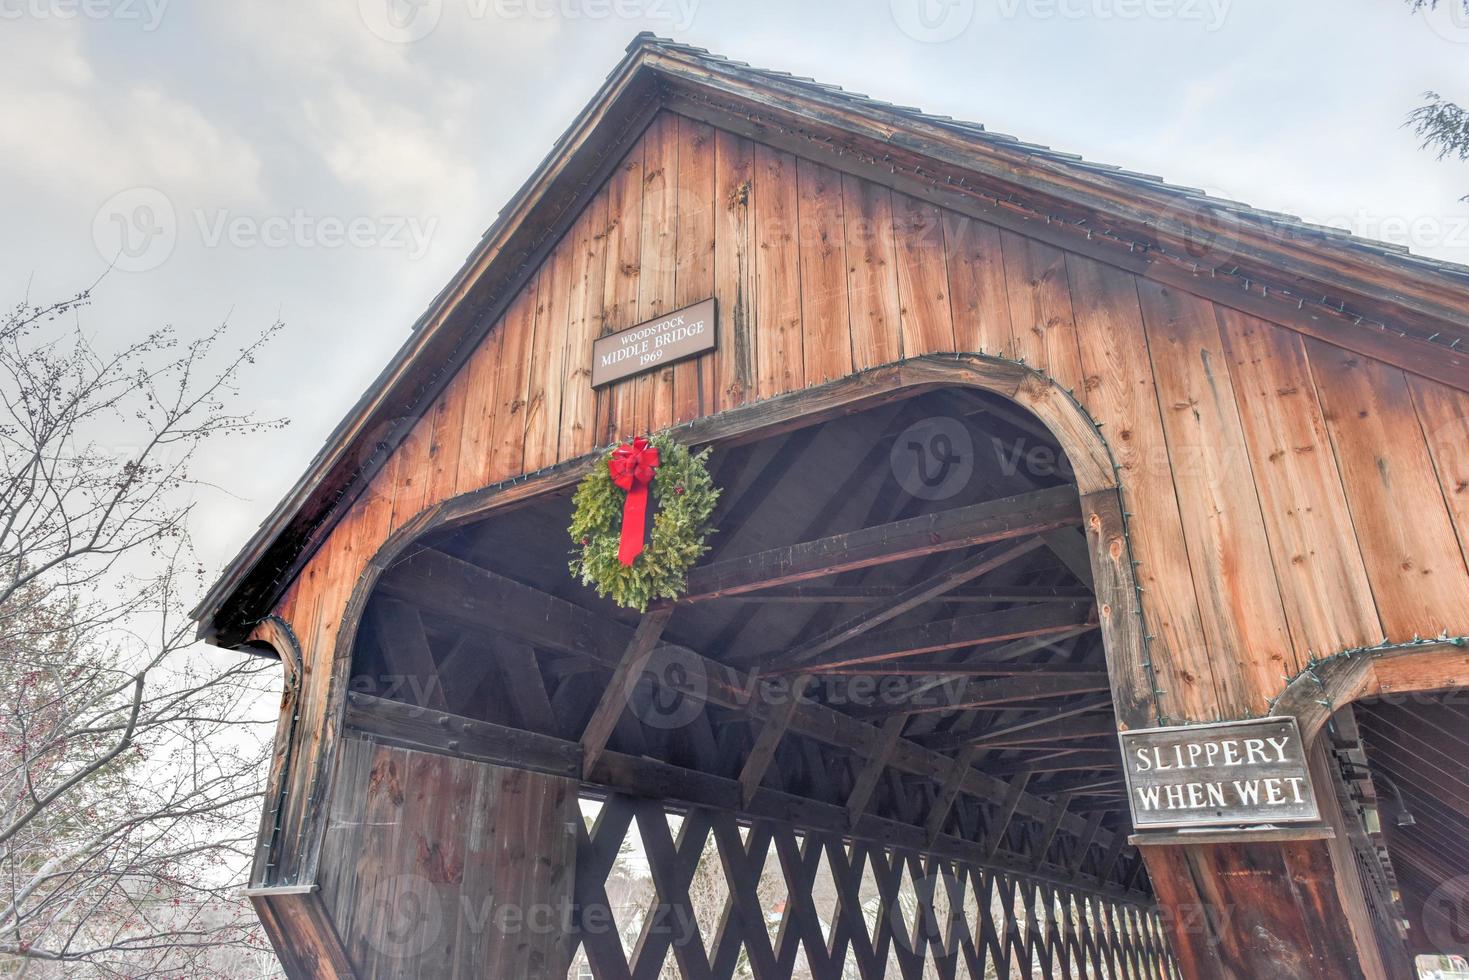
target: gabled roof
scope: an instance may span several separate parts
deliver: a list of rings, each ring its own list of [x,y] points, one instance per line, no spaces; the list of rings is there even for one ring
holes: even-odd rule
[[[409,429],[417,411],[437,395],[658,110],[666,108],[811,158],[1072,251],[1077,251],[1469,391],[1469,268],[1413,255],[1404,249],[1207,195],[1201,191],[988,131],[983,126],[881,101],[783,72],[761,69],[643,33],[482,238],[459,272],[435,298],[395,357],[328,439],[299,482],[265,521],[194,612],[204,637],[232,645],[261,617]]]

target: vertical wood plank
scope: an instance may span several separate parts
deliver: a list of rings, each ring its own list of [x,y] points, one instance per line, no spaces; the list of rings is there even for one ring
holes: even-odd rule
[[[841,173],[801,158],[797,162],[797,179],[800,208],[798,239],[800,247],[802,341],[806,382],[813,385],[844,377],[853,372],[847,289],[847,262]]]
[[[497,407],[496,386],[503,342],[504,324],[502,319],[471,356],[464,369],[468,380],[463,427],[460,434],[459,464],[455,493],[463,493],[486,486],[489,482],[494,442]]]
[[[665,112],[655,117],[643,138],[644,150],[642,181],[642,223],[640,235],[640,266],[636,323],[654,319],[673,309],[677,266],[677,188],[679,165],[677,117]],[[665,365],[635,379],[637,410],[635,428],[638,433],[663,429],[673,422],[674,370],[672,365]]]
[[[531,350],[535,313],[538,302],[539,275],[522,289],[507,309],[502,326],[503,338],[495,383],[496,400],[495,427],[489,477],[492,484],[523,472],[526,425],[526,402],[529,386]]]
[[[410,961],[419,976],[451,976],[455,960],[462,954],[450,939],[457,931],[457,921],[474,907],[461,904],[464,855],[463,806],[472,796],[474,764],[425,753],[408,753],[408,790],[411,802],[404,815],[408,827],[408,845],[416,896],[426,901],[429,912],[438,911],[441,925],[424,923],[418,927],[427,931],[423,936],[410,937],[418,954]]]
[[[603,286],[603,335],[632,327],[637,321],[641,252],[642,184],[643,140],[630,150],[609,180],[607,186],[607,233],[605,241],[605,268]],[[605,386],[598,397],[597,443],[611,443],[621,434],[631,435],[635,422],[636,400],[635,396],[636,378]]]
[[[567,331],[566,382],[563,390],[558,455],[563,461],[591,452],[596,443],[595,423],[596,399],[591,387],[592,342],[600,334],[603,320],[602,307],[606,266],[602,251],[607,233],[607,192],[599,192],[577,222],[569,236],[572,260]]]
[[[936,206],[894,191],[893,201],[900,327],[904,357],[956,350],[950,300],[942,212]]]
[[[318,582],[328,573],[329,553],[321,550],[303,569],[298,580],[301,586],[292,625],[302,644],[303,671],[298,699],[298,742],[293,754],[296,761],[286,780],[283,828],[276,854],[278,881],[286,885],[299,881],[302,843],[301,825],[317,764],[325,697],[323,676],[329,671],[316,669],[320,656],[317,644],[322,605]]]
[[[1383,628],[1392,640],[1406,640],[1417,634],[1430,637],[1447,628],[1456,628],[1469,601],[1469,577],[1403,372],[1315,340],[1306,340],[1306,349]]]
[[[470,897],[470,902],[460,902],[460,913],[456,918],[455,946],[462,951],[455,964],[452,980],[476,980],[487,975],[490,942],[476,917],[485,911],[477,897],[491,894],[496,850],[502,833],[503,810],[498,772],[494,767],[480,766],[477,771],[471,795],[464,810],[465,826],[462,878],[464,895]]]
[[[762,399],[804,386],[801,320],[799,249],[796,232],[798,215],[796,161],[793,155],[760,144],[755,147],[754,226],[757,245],[755,260],[755,319],[760,335],[756,350],[756,395]]]
[[[390,533],[400,527],[422,509],[427,493],[429,470],[430,448],[432,444],[435,407],[414,424],[408,435],[395,450],[396,464],[393,468],[394,477],[390,526]]]
[[[1066,253],[1034,240],[1003,230],[1001,238],[1012,327],[1012,356],[1043,372],[1068,389],[1079,388],[1082,376],[1071,299],[1067,285]]]
[[[549,466],[558,459],[563,389],[566,383],[569,311],[574,263],[574,236],[568,232],[542,266],[532,336],[525,422],[524,471],[531,472]]]
[[[1273,325],[1228,309],[1216,308],[1273,558],[1295,649],[1323,655],[1377,641],[1382,634],[1371,592],[1300,337]]]
[[[368,743],[349,739],[343,744],[336,773],[319,882],[320,894],[333,920],[340,925],[351,924],[355,904],[363,897],[357,889],[354,874],[356,858],[361,849],[364,791],[371,765],[372,748]]]
[[[1082,497],[1084,524],[1091,552],[1099,557],[1094,585],[1099,619],[1104,631],[1106,656],[1116,721],[1121,728],[1148,727],[1160,723],[1161,696],[1155,697],[1154,676],[1170,684],[1177,674],[1172,649],[1154,641],[1151,647],[1144,639],[1136,613],[1137,599],[1132,586],[1134,579],[1127,565],[1136,550],[1130,551],[1119,499],[1116,491],[1099,491]],[[1146,664],[1152,663],[1155,674],[1150,675]],[[1175,697],[1168,704],[1182,703]]]
[[[1010,349],[1013,340],[1004,265],[999,228],[952,212],[943,212],[944,230],[952,313],[956,345],[960,351],[1000,354]]]
[[[848,278],[848,295],[854,370],[862,370],[898,360],[902,355],[891,196],[887,187],[845,175],[842,180]]]
[[[1408,380],[1443,495],[1458,536],[1462,555],[1469,561],[1469,394],[1420,377],[1409,376]]]
[[[715,295],[715,135],[712,126],[678,116],[677,257],[674,307],[681,308]],[[684,422],[712,413],[715,384],[715,357],[710,353],[675,365],[673,421]],[[725,312],[717,309],[716,318]]]
[[[392,514],[392,488],[396,473],[395,458],[390,457],[374,476],[327,543],[326,547],[337,546],[335,540],[340,533],[347,539],[343,546],[354,556],[352,569],[342,577],[353,583],[387,538]]]
[[[1279,585],[1274,573],[1239,416],[1212,304],[1186,293],[1138,279],[1143,317],[1157,384],[1170,465],[1173,472],[1210,661],[1214,664],[1219,714],[1228,718],[1258,715],[1299,663],[1286,627]]]
[[[431,506],[453,495],[457,481],[460,444],[467,403],[469,378],[462,372],[452,379],[436,402],[428,452],[428,468],[423,507]]]
[[[1125,508],[1132,514],[1126,527],[1137,581],[1144,591],[1143,607],[1151,657],[1168,713],[1187,718],[1207,718],[1216,693],[1213,670],[1201,641],[1203,633],[1174,482],[1172,478],[1136,286],[1130,274],[1076,255],[1066,256],[1085,380],[1077,393],[1092,415],[1104,423],[1103,431],[1117,463]]]
[[[718,314],[718,350],[716,355],[718,388],[718,411],[742,405],[753,396],[755,371],[756,339],[753,315],[755,265],[752,250],[751,212],[754,170],[754,143],[718,129],[715,135],[716,190],[715,289]]]

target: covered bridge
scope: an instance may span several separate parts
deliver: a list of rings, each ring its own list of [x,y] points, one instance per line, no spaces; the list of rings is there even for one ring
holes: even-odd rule
[[[1469,870],[1469,569],[1469,271],[1004,136],[644,34],[517,194],[381,375],[196,611],[205,639],[281,659],[285,692],[250,893],[291,977],[814,977],[1408,977],[1417,952],[1465,952]],[[710,453],[715,530],[679,597],[632,611],[601,598],[567,571],[572,492],[618,442],[657,432]],[[695,306],[711,330],[686,353],[593,379],[593,342]]]

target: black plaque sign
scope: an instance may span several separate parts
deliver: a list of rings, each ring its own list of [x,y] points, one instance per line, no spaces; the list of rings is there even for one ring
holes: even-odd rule
[[[1134,824],[1136,829],[1268,825],[1320,821],[1299,728],[1294,718],[1283,717],[1214,724],[1129,731],[1119,734]]]
[[[716,342],[715,317],[715,302],[712,298],[661,317],[597,339],[593,348],[592,384],[595,388],[713,350]]]

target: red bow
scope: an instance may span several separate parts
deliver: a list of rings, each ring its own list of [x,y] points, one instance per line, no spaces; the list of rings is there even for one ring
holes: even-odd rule
[[[609,470],[613,483],[627,492],[622,525],[618,558],[622,564],[630,566],[643,549],[649,486],[660,463],[660,451],[641,436],[629,443],[625,443],[615,449],[608,463]]]

